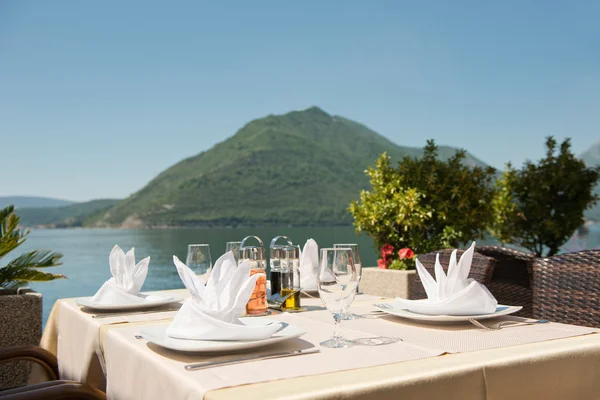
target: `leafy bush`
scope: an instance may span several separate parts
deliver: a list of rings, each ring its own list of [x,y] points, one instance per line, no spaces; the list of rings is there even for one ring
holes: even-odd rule
[[[593,206],[598,199],[593,190],[599,176],[600,168],[587,168],[583,160],[579,159],[571,152],[569,139],[564,140],[557,155],[557,141],[549,136],[546,141],[546,156],[536,164],[526,161],[520,170],[514,170],[509,164],[502,178],[497,183],[497,191],[493,202],[495,218],[490,230],[501,241],[518,245],[535,253],[538,257],[555,255],[561,247],[584,222],[584,211]]]
[[[370,177],[371,189],[361,192],[360,200],[351,203],[349,210],[354,218],[354,224],[357,231],[365,232],[373,238],[379,250],[386,244],[393,246],[395,255],[402,248],[412,249],[417,255],[443,248],[456,247],[461,243],[483,237],[487,227],[492,223],[492,202],[495,190],[492,182],[495,172],[493,168],[470,167],[464,163],[465,153],[462,149],[446,161],[438,160],[437,147],[433,140],[429,140],[424,148],[423,158],[404,157],[398,164],[398,168],[393,168],[389,157],[384,152],[376,162],[375,168],[370,167],[366,173]]]
[[[36,269],[61,265],[60,260],[63,255],[49,251],[34,250],[23,254],[12,260],[5,266],[0,268],[0,288],[7,289],[15,288],[27,282],[38,281],[48,281],[60,278],[65,278],[64,275],[48,273]],[[19,217],[15,214],[13,205],[0,210],[0,259],[1,259],[24,242],[29,232],[18,228],[19,222]]]

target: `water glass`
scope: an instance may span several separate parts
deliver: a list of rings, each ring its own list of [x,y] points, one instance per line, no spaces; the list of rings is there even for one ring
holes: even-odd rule
[[[186,265],[196,273],[196,275],[203,275],[207,273],[212,267],[212,262],[210,253],[210,249],[208,244],[189,244],[188,247],[188,251],[186,261]]]
[[[354,263],[357,273],[357,294],[359,294],[358,285],[359,285],[362,273],[361,263],[358,251],[358,244],[333,244],[334,248],[347,248],[351,249]],[[342,320],[348,320],[359,319],[361,316],[351,313],[346,310],[344,310],[342,314]]]
[[[321,300],[327,309],[332,313],[335,322],[333,335],[331,339],[320,343],[321,346],[331,348],[343,348],[352,346],[356,343],[343,337],[341,330],[341,326],[342,314],[352,303],[356,294],[356,288],[358,280],[351,248],[326,248],[321,250],[321,257],[319,266],[318,285],[318,289]]]
[[[354,264],[357,272],[358,282],[359,284],[362,276],[362,265],[359,254],[358,244],[334,244],[333,247],[336,248],[348,248],[352,250],[352,252],[354,260]],[[359,294],[358,288],[358,284],[357,287],[357,294]]]
[[[231,242],[226,242],[226,253],[232,250],[236,263],[238,262],[239,254],[239,250],[241,243],[241,241],[229,241]]]

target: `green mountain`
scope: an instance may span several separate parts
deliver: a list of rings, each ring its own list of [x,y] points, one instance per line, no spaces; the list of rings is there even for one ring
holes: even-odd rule
[[[0,196],[0,208],[3,208],[9,205],[14,205],[18,209],[27,207],[28,208],[53,207],[60,207],[70,205],[74,202],[65,200],[52,198],[33,196]]]
[[[363,171],[382,153],[387,152],[395,161],[406,155],[421,156],[422,149],[399,146],[361,124],[338,116],[331,116],[316,106],[303,111],[296,111],[277,116],[272,115],[249,122],[232,137],[193,157],[184,160],[164,171],[139,191],[110,209],[86,221],[86,226],[110,226],[133,227],[166,226],[305,225],[331,225],[352,223],[347,208],[351,200],[358,198],[360,190],[368,186],[368,179]],[[455,153],[457,149],[440,146],[440,156],[445,159]],[[466,162],[470,164],[485,165],[480,161],[469,155]]]
[[[55,227],[74,227],[83,225],[83,221],[98,212],[103,211],[118,203],[119,199],[99,199],[81,203],[77,203],[66,206],[60,207],[30,208],[21,208],[17,210],[17,214],[21,217],[21,225],[32,227],[36,226]]]
[[[598,142],[589,149],[580,155],[580,156],[585,162],[588,167],[600,166],[600,142]],[[586,211],[585,215],[586,219],[594,221],[600,222],[600,201],[592,208]],[[596,185],[595,192],[600,196],[600,183]]]

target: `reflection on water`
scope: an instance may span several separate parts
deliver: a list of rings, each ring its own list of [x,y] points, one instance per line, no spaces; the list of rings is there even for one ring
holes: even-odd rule
[[[108,255],[113,246],[118,243],[125,251],[135,246],[136,261],[151,255],[150,269],[143,290],[173,289],[183,287],[172,261],[172,255],[176,255],[181,259],[185,259],[188,243],[210,243],[213,262],[224,252],[227,241],[238,241],[248,235],[254,234],[260,237],[267,247],[272,237],[279,235],[287,235],[297,244],[303,245],[308,238],[314,238],[321,247],[329,247],[335,243],[359,243],[363,264],[368,267],[377,265],[377,255],[371,239],[363,235],[358,236],[351,227],[331,227],[327,228],[281,228],[189,229],[120,230],[106,229],[94,229],[38,230],[31,233],[28,240],[13,254],[8,254],[7,261],[12,255],[34,249],[50,249],[64,254],[63,265],[53,271],[67,275],[68,279],[42,283],[37,283],[30,285],[44,295],[44,323],[53,304],[57,298],[88,296],[93,295],[103,282],[110,277]],[[563,251],[576,251],[600,247],[600,225],[591,225],[585,235],[576,235],[563,247]]]

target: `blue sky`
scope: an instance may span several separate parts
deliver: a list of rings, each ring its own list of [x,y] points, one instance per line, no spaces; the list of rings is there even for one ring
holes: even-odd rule
[[[104,197],[124,197],[137,190],[168,166],[224,140],[251,119],[317,105],[330,113],[356,119],[401,145],[422,146],[429,137],[441,143],[462,147],[499,169],[507,160],[519,165],[525,160],[542,157],[544,136],[570,137],[578,154],[600,140],[600,2],[594,1],[333,1],[123,1],[109,0],[100,2],[4,0],[0,2],[0,147],[5,170],[0,187],[0,195],[38,195],[80,200]]]

